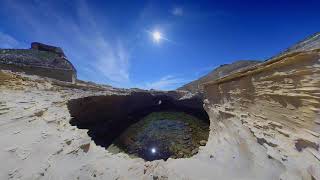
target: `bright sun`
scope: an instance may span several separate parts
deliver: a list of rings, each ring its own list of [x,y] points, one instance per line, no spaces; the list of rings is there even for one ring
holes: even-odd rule
[[[160,32],[156,31],[155,30],[152,34],[153,38],[155,42],[159,42],[161,40],[162,36]]]

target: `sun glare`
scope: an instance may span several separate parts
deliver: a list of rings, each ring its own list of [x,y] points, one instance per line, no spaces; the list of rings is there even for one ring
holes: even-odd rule
[[[153,39],[155,42],[159,42],[161,40],[162,36],[160,32],[156,31],[155,31],[152,33]]]

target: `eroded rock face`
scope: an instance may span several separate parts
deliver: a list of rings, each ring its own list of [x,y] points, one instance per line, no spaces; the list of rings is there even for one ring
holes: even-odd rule
[[[196,80],[182,86],[183,87],[178,88],[178,90],[185,90],[189,91],[193,93],[203,93],[203,89],[201,85],[202,84],[206,82],[215,80],[223,77],[247,67],[253,66],[259,63],[261,63],[261,61],[251,60],[240,60],[229,64],[225,64],[218,67],[213,70],[206,75]]]
[[[211,143],[215,146],[220,146],[224,143],[224,148],[234,152],[240,157],[244,159],[250,159],[251,163],[247,164],[248,168],[254,164],[264,164],[265,168],[269,168],[266,162],[273,161],[279,167],[277,176],[281,179],[294,179],[298,178],[307,179],[320,179],[320,155],[319,151],[320,135],[320,52],[316,50],[313,51],[296,53],[287,55],[280,58],[269,61],[253,69],[241,72],[217,81],[208,83],[204,85],[207,99],[205,101],[207,110],[211,119]],[[217,156],[225,155],[227,154],[218,149],[213,150]],[[265,152],[264,157],[257,157],[257,150]]]
[[[42,51],[45,51],[54,53],[60,56],[61,57],[66,57],[62,49],[59,47],[52,46],[45,44],[37,42],[32,42],[31,45],[31,49]]]
[[[278,55],[279,56],[290,53],[299,52],[308,51],[318,49],[320,48],[320,32],[318,32],[299,42],[290,47],[283,52]]]
[[[76,70],[72,64],[66,57],[64,53],[61,48],[47,45],[39,43],[32,43],[31,49],[0,49],[0,70],[8,70],[18,72],[23,72],[27,74],[40,76],[52,78],[63,81],[74,82],[76,81],[77,74]]]

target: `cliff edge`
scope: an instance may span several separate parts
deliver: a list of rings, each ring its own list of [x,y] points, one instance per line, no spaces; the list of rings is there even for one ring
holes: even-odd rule
[[[27,74],[36,75],[47,77],[63,81],[74,82],[76,81],[77,74],[76,70],[72,64],[66,57],[64,53],[61,48],[33,42],[30,49],[0,49],[0,69],[13,71],[16,72],[23,72]]]

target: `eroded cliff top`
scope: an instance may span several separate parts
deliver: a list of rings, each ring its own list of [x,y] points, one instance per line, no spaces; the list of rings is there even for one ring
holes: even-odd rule
[[[212,71],[206,75],[179,88],[177,89],[180,90],[185,90],[189,91],[193,93],[200,92],[202,91],[202,88],[199,86],[202,84],[212,80],[218,79],[234,72],[241,70],[241,69],[255,65],[261,62],[262,61],[250,60],[241,60],[230,64],[225,64],[220,66]]]
[[[318,32],[306,38],[290,47],[275,57],[290,53],[297,52],[308,51],[320,48],[320,32]]]
[[[32,43],[32,45],[31,49],[0,49],[0,64],[12,65],[37,67],[46,68],[56,69],[71,70],[75,72],[76,72],[76,70],[72,64],[66,57],[63,52],[61,48],[47,45],[39,43]]]
[[[233,80],[237,78],[251,74],[260,72],[267,68],[273,64],[283,64],[285,63],[287,59],[294,58],[297,56],[307,56],[309,51],[312,55],[312,52],[320,52],[320,33],[316,33],[290,47],[286,50],[280,53],[279,54],[268,59],[263,62],[255,64],[256,65],[248,66],[246,67],[230,73],[229,75],[222,77],[214,79],[210,79],[198,86],[202,87],[211,84],[224,82],[226,81]]]
[[[269,64],[282,57],[284,57],[290,54],[295,53],[310,51],[320,49],[320,32],[318,32],[298,42],[282,52],[264,61],[248,60],[244,60],[236,61],[231,64],[222,65],[212,71],[206,75],[177,89],[180,90],[186,90],[194,93],[203,91],[202,85],[214,82],[215,81],[221,81],[218,79],[223,79],[225,80],[237,76],[236,74],[240,74],[244,72],[250,71],[254,69],[258,69],[258,66],[263,66]]]

